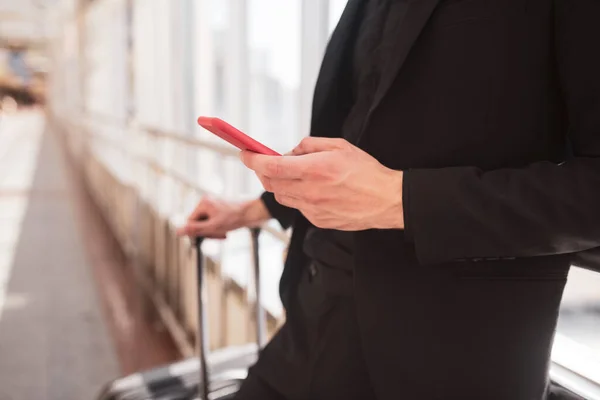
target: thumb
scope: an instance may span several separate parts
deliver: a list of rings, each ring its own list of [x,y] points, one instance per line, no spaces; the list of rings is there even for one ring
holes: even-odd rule
[[[339,138],[306,137],[292,150],[291,154],[296,156],[301,155],[319,152],[335,150],[339,150],[344,148],[349,145],[346,140]]]
[[[188,218],[189,221],[196,221],[208,219],[214,208],[214,203],[213,205],[212,200],[207,197],[203,197],[192,212]]]

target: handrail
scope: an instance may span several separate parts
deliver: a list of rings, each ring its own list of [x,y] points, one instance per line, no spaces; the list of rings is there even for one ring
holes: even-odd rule
[[[552,357],[555,362],[568,369],[578,374],[585,376],[600,386],[600,350],[590,348],[585,345],[575,341],[563,334],[557,333],[555,338],[554,345],[552,352]]]
[[[120,187],[127,188],[141,194],[137,186],[135,176],[128,173],[138,171],[145,175],[149,171],[155,171],[158,176],[162,175],[171,179],[184,190],[191,189],[203,194],[208,192],[190,176],[167,165],[151,151],[157,148],[153,138],[163,134],[155,130],[154,135],[148,133],[148,128],[125,127],[123,121],[107,118],[95,118],[69,114],[58,114],[58,118],[69,127],[70,136],[82,151],[83,159],[94,159],[106,169],[111,170],[112,159],[116,161],[115,169],[109,171]],[[151,236],[164,239],[150,239],[152,249],[146,248],[139,240],[139,233],[133,233],[136,251],[132,253],[134,258],[138,258],[138,250],[144,253],[139,260],[147,273],[138,274],[139,283],[158,311],[158,315],[172,336],[182,355],[191,357],[194,353],[190,331],[195,322],[194,315],[190,312],[193,307],[188,303],[190,290],[186,283],[190,278],[186,259],[180,241],[164,237],[174,233],[170,227],[167,233],[154,225]],[[261,305],[256,301],[262,297],[258,287],[254,304],[255,312],[261,322],[256,324],[256,338],[262,345],[266,340],[267,331],[271,331],[272,322],[266,323],[268,318],[278,318],[273,314],[267,314]],[[145,212],[138,204],[133,209],[134,221],[125,222],[127,232],[138,232],[141,226],[137,223],[140,213],[151,218],[155,215],[172,227],[172,219],[166,218],[168,214],[152,214],[160,212],[150,203],[146,203],[150,208]],[[258,263],[258,237],[256,233],[260,228],[250,229],[252,233],[252,268],[257,283]],[[263,230],[284,243],[290,241],[286,233],[265,225]],[[108,190],[108,210],[115,210],[113,202],[119,202],[121,198],[109,193],[117,193],[113,190]],[[202,147],[203,143],[187,143],[192,148]],[[170,263],[170,272],[166,272],[166,263]],[[120,222],[112,227],[119,230]],[[118,171],[127,171],[126,175],[121,175]],[[172,212],[177,212],[177,208],[170,208]],[[227,291],[225,287],[224,293],[236,293]],[[252,305],[248,303],[248,312]],[[118,211],[115,218],[120,218]]]
[[[163,131],[156,128],[145,127],[141,126],[141,131],[155,137],[173,140],[174,141],[200,148],[205,148],[224,156],[233,157],[238,157],[239,151],[233,147],[205,139],[198,138],[197,136],[186,136],[176,133]]]
[[[233,147],[210,140],[200,138],[194,135],[186,135],[178,132],[168,131],[155,127],[150,126],[143,124],[134,123],[130,124],[125,120],[119,118],[98,113],[92,113],[88,112],[84,117],[90,118],[99,122],[106,123],[126,129],[134,129],[151,136],[168,139],[200,148],[205,148],[225,156],[236,157],[240,152]]]
[[[556,362],[552,362],[550,373],[550,377],[553,383],[557,384],[571,392],[587,400],[600,400],[600,384],[599,384],[588,379],[584,376],[573,371]]]
[[[140,126],[128,127],[126,122],[114,117],[93,113],[88,113],[86,117],[105,123],[109,123],[127,129],[133,129],[139,132],[150,136],[166,138],[198,148],[204,148],[210,150],[227,157],[237,157],[239,151],[231,147],[196,137],[191,137],[176,133],[163,131],[159,129],[145,126]],[[86,134],[96,137],[113,147],[125,153],[130,158],[147,166],[156,172],[174,179],[187,188],[195,190],[204,195],[216,195],[212,191],[189,179],[177,172],[163,166],[154,160],[138,155],[132,154],[125,144],[101,134],[90,130],[86,130]],[[266,224],[261,227],[263,231],[267,232],[272,236],[284,243],[289,242],[289,233],[272,227]],[[85,126],[80,120],[80,125]]]

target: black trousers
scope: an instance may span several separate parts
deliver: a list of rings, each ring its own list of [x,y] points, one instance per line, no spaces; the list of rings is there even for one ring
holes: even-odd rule
[[[238,400],[354,400],[375,400],[363,358],[352,291],[352,275],[347,271],[317,266],[311,263],[304,272],[293,301],[288,307],[286,322],[263,351],[258,361],[251,369],[236,398]]]

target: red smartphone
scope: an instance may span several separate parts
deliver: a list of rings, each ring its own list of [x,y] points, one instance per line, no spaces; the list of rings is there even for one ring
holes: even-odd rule
[[[198,123],[199,125],[241,150],[246,150],[265,155],[279,156],[282,155],[278,153],[252,138],[226,122],[218,118],[210,117],[198,117]]]

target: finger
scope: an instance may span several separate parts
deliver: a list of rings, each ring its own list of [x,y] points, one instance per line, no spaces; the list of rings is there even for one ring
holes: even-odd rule
[[[305,171],[310,167],[310,160],[303,159],[298,157],[280,156],[267,156],[247,151],[243,151],[240,156],[243,163],[249,168],[255,171],[257,174],[276,179],[300,179],[305,175]]]
[[[194,238],[200,236],[205,238],[216,239],[226,239],[227,234],[223,232],[212,232],[208,229],[204,232],[201,233],[197,231],[192,227],[184,226],[185,227],[178,228],[176,232],[179,237],[185,236],[189,236],[190,238]]]
[[[270,179],[266,178],[266,184],[271,192],[282,196],[291,197],[307,201],[314,192],[314,190],[311,183],[301,180],[286,180]]]
[[[275,198],[279,204],[284,205],[284,206],[301,210],[306,206],[305,202],[297,198],[289,196],[279,194],[275,194]]]
[[[223,233],[217,233],[213,234],[208,234],[204,236],[205,238],[210,239],[215,239],[222,240],[227,238],[227,235]]]
[[[335,150],[342,149],[350,144],[344,139],[338,138],[307,137],[306,137],[293,149],[291,153],[296,156],[301,155],[325,151]]]
[[[209,214],[209,210],[212,209],[212,205],[211,201],[207,198],[202,198],[190,215],[189,214],[188,221],[195,221],[208,218]]]
[[[216,233],[216,227],[214,223],[209,220],[204,221],[190,221],[183,227],[178,230],[178,235],[184,235],[197,237],[198,236],[204,236]]]
[[[262,175],[257,175],[265,191],[285,196],[308,200],[314,191],[311,184],[308,181],[296,179],[272,179]]]
[[[188,225],[184,225],[186,226],[179,227],[176,232],[178,236],[192,236],[192,232],[190,227]]]
[[[269,192],[273,192],[272,191],[271,179],[263,175],[256,174],[259,179],[265,191]]]

